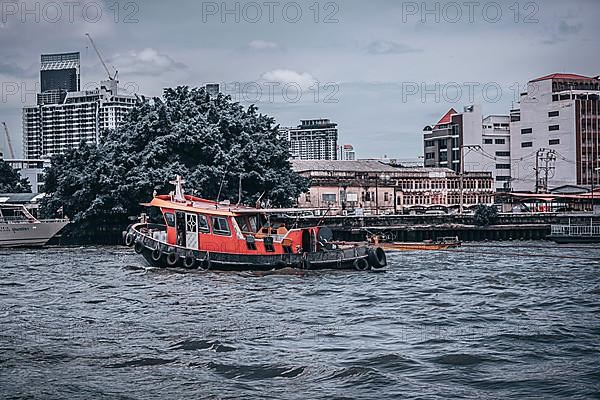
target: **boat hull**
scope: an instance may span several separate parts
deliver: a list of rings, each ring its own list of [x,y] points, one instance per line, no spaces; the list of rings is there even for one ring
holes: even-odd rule
[[[559,244],[566,244],[587,243],[600,243],[600,236],[569,236],[549,235],[547,238]]]
[[[69,223],[63,220],[46,222],[45,221],[35,222],[11,223],[0,223],[0,247],[38,247],[43,246],[53,237]]]
[[[132,244],[136,252],[142,256],[150,266],[160,268],[169,267],[196,268],[206,270],[235,271],[266,271],[290,268],[307,270],[330,269],[352,269],[359,270],[382,269],[387,265],[385,254],[381,248],[367,245],[360,245],[349,248],[341,248],[301,254],[295,253],[264,255],[237,254],[197,250],[171,245],[160,241],[143,233],[134,225],[124,234],[133,236]]]

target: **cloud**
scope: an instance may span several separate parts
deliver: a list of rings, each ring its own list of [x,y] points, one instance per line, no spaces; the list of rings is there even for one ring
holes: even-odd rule
[[[576,35],[580,33],[583,27],[583,23],[570,24],[563,18],[558,25],[557,28],[553,28],[549,37],[541,42],[544,44],[552,45],[567,40],[570,35]]]
[[[13,62],[6,62],[0,61],[0,75],[3,75],[18,78],[33,78],[37,76],[37,70],[30,68],[24,68],[20,66]]]
[[[248,48],[249,48],[253,50],[263,51],[268,50],[266,51],[273,50],[279,50],[280,46],[276,43],[270,41],[258,40],[253,40],[248,44]]]
[[[583,25],[581,23],[577,24],[569,25],[565,20],[561,20],[560,25],[559,23],[558,29],[559,33],[563,34],[564,35],[572,34],[576,34],[580,32],[582,28]]]
[[[370,43],[366,48],[367,52],[374,55],[398,54],[402,54],[418,52],[423,51],[420,49],[418,49],[405,44],[399,43],[394,41],[382,40],[378,40]]]
[[[131,50],[125,55],[115,55],[111,61],[121,73],[154,76],[162,75],[162,73],[180,70],[188,68],[185,64],[176,61],[169,56],[158,51],[152,48],[146,48],[140,51]]]
[[[267,82],[275,82],[284,85],[292,83],[298,84],[302,89],[308,88],[316,82],[316,79],[310,74],[305,72],[301,73],[292,70],[282,69],[278,69],[266,72],[261,75],[261,79]]]

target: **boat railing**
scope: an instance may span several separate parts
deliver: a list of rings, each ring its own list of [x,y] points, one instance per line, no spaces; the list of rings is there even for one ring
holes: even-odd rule
[[[600,236],[600,225],[551,225],[551,235],[570,236]]]

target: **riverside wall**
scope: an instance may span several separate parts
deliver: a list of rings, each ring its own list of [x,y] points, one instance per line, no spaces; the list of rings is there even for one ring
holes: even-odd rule
[[[355,241],[364,240],[367,234],[383,234],[396,241],[414,241],[433,240],[446,236],[455,236],[464,241],[503,240],[544,240],[550,233],[552,224],[588,224],[592,220],[594,224],[600,224],[600,215],[568,214],[549,213],[529,214],[500,214],[494,223],[486,226],[477,226],[472,215],[400,215],[336,216],[289,218],[288,223],[300,226],[313,226],[318,224],[332,228],[335,240]]]

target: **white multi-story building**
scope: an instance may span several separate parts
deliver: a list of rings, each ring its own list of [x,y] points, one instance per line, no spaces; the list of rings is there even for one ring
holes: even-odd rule
[[[495,185],[496,191],[507,191],[510,187],[510,146],[509,115],[489,115],[483,119],[480,106],[476,105],[468,105],[460,113],[451,108],[434,126],[426,126],[424,130],[424,166],[429,167],[447,167],[457,172],[461,172],[461,145],[464,156],[464,172],[491,172]]]
[[[351,161],[356,160],[356,153],[353,146],[350,144],[346,144],[339,146],[339,150],[338,159],[341,160]]]
[[[596,185],[600,183],[597,169],[600,165],[600,78],[570,74],[553,74],[529,81],[526,92],[520,94],[520,108],[512,110],[510,127],[511,143],[512,185],[514,190],[538,192],[565,185]]]
[[[28,106],[23,108],[23,149],[25,158],[30,159],[48,158],[53,155],[63,153],[69,149],[75,148],[83,141],[87,143],[97,143],[102,132],[108,129],[116,129],[136,102],[136,96],[118,94],[117,80],[102,81],[100,89],[71,92],[67,92],[63,100],[56,104],[41,104],[37,106]]]
[[[337,124],[332,122],[328,119],[317,119],[315,120],[301,120],[301,124],[294,128],[280,128],[280,132],[287,136],[289,142],[291,158],[305,160],[337,160],[337,147],[338,133]]]

